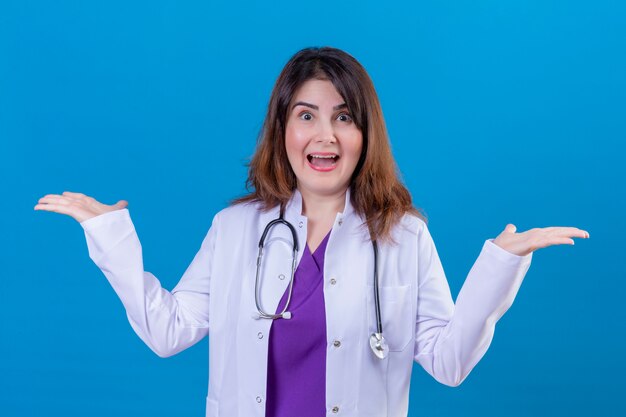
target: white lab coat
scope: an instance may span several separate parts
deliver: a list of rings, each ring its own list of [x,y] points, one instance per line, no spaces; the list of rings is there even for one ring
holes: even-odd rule
[[[392,231],[397,245],[379,244],[380,299],[384,334],[391,351],[385,360],[376,359],[370,348],[369,336],[376,329],[373,295],[373,251],[367,230],[353,210],[348,191],[344,211],[337,214],[326,249],[323,287],[327,322],[326,405],[327,416],[364,417],[406,417],[408,410],[409,387],[413,361],[417,362],[439,382],[452,386],[460,384],[485,353],[492,339],[496,322],[511,305],[531,262],[532,254],[517,257],[487,239],[454,304],[438,254],[426,224],[416,216],[406,215]],[[165,357],[174,355],[209,335],[209,385],[206,407],[206,417],[262,417],[265,411],[268,347],[271,320],[253,318],[256,312],[254,290],[258,241],[267,223],[278,217],[278,207],[264,213],[254,203],[228,207],[217,214],[197,254],[172,292],[163,289],[155,276],[144,270],[141,246],[127,209],[105,213],[82,222],[91,258],[103,272],[122,301],[131,325],[138,335],[158,356]],[[273,313],[288,284],[292,258],[291,235],[285,226],[275,226],[267,237],[262,267],[261,286],[262,308]],[[306,243],[307,220],[301,213],[301,194],[296,191],[286,209],[285,218],[296,228],[299,244],[298,263]]]

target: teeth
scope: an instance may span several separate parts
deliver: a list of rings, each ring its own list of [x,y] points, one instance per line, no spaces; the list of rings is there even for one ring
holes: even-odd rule
[[[335,155],[328,155],[324,156],[320,155],[311,155],[312,158],[319,158],[330,159],[335,158]]]

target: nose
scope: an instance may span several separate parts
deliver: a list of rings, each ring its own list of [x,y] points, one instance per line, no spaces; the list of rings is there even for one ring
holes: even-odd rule
[[[322,142],[335,143],[336,141],[335,130],[331,121],[321,121],[318,125],[318,132],[317,141]]]

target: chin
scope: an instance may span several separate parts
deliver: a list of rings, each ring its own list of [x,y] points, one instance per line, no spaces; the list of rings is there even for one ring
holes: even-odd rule
[[[332,196],[338,194],[345,193],[349,185],[342,186],[337,184],[332,185],[328,184],[327,185],[313,184],[305,184],[299,183],[298,188],[302,194],[303,191],[314,196]]]

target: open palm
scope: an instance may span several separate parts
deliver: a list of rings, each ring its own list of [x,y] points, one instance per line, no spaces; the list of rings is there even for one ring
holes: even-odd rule
[[[589,238],[589,232],[573,227],[556,227],[534,228],[524,232],[516,233],[516,226],[508,223],[504,230],[493,242],[493,243],[510,252],[520,256],[524,256],[538,249],[553,245],[564,244],[574,245],[573,237],[584,238]]]
[[[68,215],[72,217],[79,222],[81,222],[104,213],[125,208],[129,203],[125,200],[121,200],[112,205],[106,205],[99,202],[93,198],[85,195],[81,193],[77,193],[65,191],[61,195],[55,194],[49,194],[39,199],[38,204],[33,208],[36,210],[43,210],[55,212]]]

